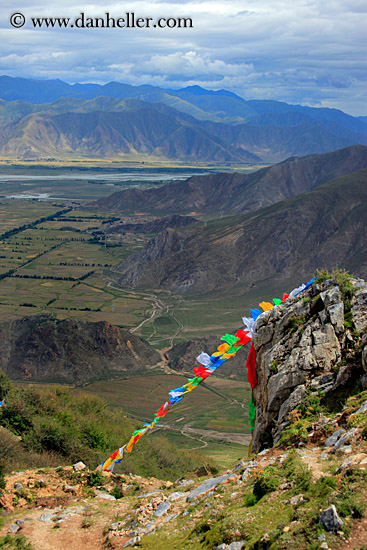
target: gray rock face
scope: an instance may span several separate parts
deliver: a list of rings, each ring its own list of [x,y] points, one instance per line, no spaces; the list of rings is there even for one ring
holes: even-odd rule
[[[18,532],[20,528],[20,526],[14,523],[10,525],[8,529],[8,533],[14,534]]]
[[[96,493],[96,497],[99,498],[106,500],[110,500],[112,501],[116,500],[116,498],[108,493],[101,491]]]
[[[123,548],[131,546],[136,543],[140,541],[141,539],[141,537],[139,535],[128,540],[122,547]]]
[[[337,370],[335,369],[342,357],[343,349],[352,342],[350,334],[344,323],[344,304],[340,290],[333,278],[320,285],[314,285],[297,297],[289,299],[259,317],[256,328],[258,335],[253,341],[256,352],[256,367],[258,383],[253,390],[254,401],[256,405],[256,417],[252,448],[255,452],[266,446],[273,446],[280,438],[283,430],[289,423],[289,413],[303,401],[308,391],[312,393],[333,391],[356,375],[356,366],[352,364],[343,365]],[[367,283],[353,278],[352,283],[356,287],[355,296],[351,299],[353,321],[357,330],[367,327]],[[364,367],[367,373],[367,336],[363,350]],[[364,372],[359,372],[358,377]]]
[[[56,514],[54,513],[49,512],[47,513],[43,513],[38,519],[38,521],[43,522],[49,522],[56,517]]]
[[[335,445],[335,444],[341,436],[345,433],[346,433],[346,430],[342,428],[340,428],[335,432],[328,438],[326,439],[325,443],[325,447],[330,447]]]
[[[359,287],[355,294],[355,299],[354,303],[352,307],[352,317],[356,330],[359,332],[363,331],[367,326],[367,285],[363,280],[359,280],[355,282]]]
[[[358,410],[354,413],[355,415],[365,413],[367,413],[367,401],[365,401]]]
[[[198,487],[192,490],[189,494],[187,499],[189,503],[190,502],[204,495],[213,489],[219,484],[222,483],[231,477],[232,477],[232,474],[226,474],[216,478],[212,478],[207,480],[202,484]]]
[[[236,541],[238,542],[233,542],[228,545],[226,550],[241,550],[243,547],[245,543],[245,541]]]
[[[170,509],[171,505],[171,504],[168,500],[164,502],[160,503],[154,512],[154,515],[158,517],[162,516],[164,514]]]
[[[278,419],[279,424],[283,422],[287,419],[289,413],[297,407],[304,399],[306,394],[306,390],[304,385],[300,385],[294,390],[288,398],[281,406],[279,410]]]
[[[354,437],[356,430],[357,429],[353,429],[342,435],[334,445],[333,449],[334,451],[338,450],[349,441]]]
[[[172,502],[186,498],[187,495],[185,493],[177,491],[177,492],[172,493],[168,498],[169,501]]]
[[[239,473],[245,469],[246,465],[246,464],[242,459],[233,469],[232,471],[235,473],[237,472]]]
[[[319,520],[320,522],[325,528],[328,531],[336,532],[343,524],[343,522],[339,516],[338,517],[337,511],[334,505],[332,505],[325,510],[321,512]]]

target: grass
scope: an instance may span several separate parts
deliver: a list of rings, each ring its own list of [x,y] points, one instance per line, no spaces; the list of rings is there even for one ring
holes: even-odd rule
[[[352,528],[355,533],[359,525],[351,522],[361,519],[366,511],[363,499],[367,486],[367,477],[364,471],[352,470],[342,478],[325,475],[313,480],[311,472],[295,451],[291,451],[283,464],[267,466],[262,470],[254,471],[252,476],[241,486],[220,486],[212,497],[207,497],[187,509],[189,514],[176,520],[175,526],[163,527],[158,533],[142,539],[139,545],[143,550],[163,550],[171,548],[195,550],[215,548],[221,544],[244,540],[246,550],[274,549],[281,550],[293,550],[302,549],[319,550],[321,542],[317,539],[322,533],[330,548],[341,548],[344,540],[334,533],[325,531],[319,521],[320,511],[326,509],[331,503],[335,505],[344,522],[342,529],[347,539]],[[297,504],[291,506],[289,499],[302,495]]]
[[[34,548],[27,540],[24,536],[20,534],[14,535],[8,535],[0,538],[0,548],[3,548],[5,550],[34,550]]]
[[[0,382],[0,388],[5,393],[6,407],[0,408],[0,424],[4,429],[0,430],[0,462],[4,471],[60,464],[68,464],[82,460],[88,467],[93,469],[130,438],[133,431],[142,425],[126,417],[121,409],[109,409],[106,402],[96,396],[85,394],[75,394],[69,388],[58,386],[29,386],[25,387],[9,385],[6,377],[2,375]],[[216,468],[211,460],[191,451],[179,450],[160,434],[152,439],[144,438],[134,450],[133,456],[127,456],[117,469],[125,473],[130,472],[146,476],[153,476],[163,479],[176,479],[185,472],[193,472],[201,469],[204,461]],[[91,473],[90,486],[101,483],[101,474]],[[27,496],[22,492],[21,497]]]

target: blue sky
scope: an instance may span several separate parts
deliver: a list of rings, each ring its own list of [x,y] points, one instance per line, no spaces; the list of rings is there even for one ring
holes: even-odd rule
[[[246,99],[272,99],[313,106],[335,107],[354,115],[367,115],[366,88],[367,32],[367,3],[363,0],[290,0],[160,1],[110,2],[101,7],[102,3],[48,0],[48,2],[19,0],[14,1],[2,0],[0,8],[0,74],[38,78],[58,78],[67,82],[92,82],[103,83],[113,80],[135,85],[150,84],[168,88],[177,88],[195,84],[211,89],[225,89],[233,91]],[[195,26],[191,29],[32,29],[30,17],[76,17],[82,12],[91,17],[103,16],[106,11],[116,18],[130,11],[141,17],[191,17]],[[9,17],[14,12],[22,12],[28,21],[21,30],[10,27]]]

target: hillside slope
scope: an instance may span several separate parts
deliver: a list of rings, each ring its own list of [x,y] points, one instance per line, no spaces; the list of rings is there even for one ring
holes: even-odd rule
[[[318,267],[332,268],[337,266],[351,270],[360,276],[367,276],[367,170],[360,171],[324,184],[309,192],[246,215],[220,219],[207,224],[204,228],[181,231],[166,230],[155,237],[140,251],[114,268],[119,284],[135,287],[161,288],[177,292],[206,293],[212,291],[233,291],[234,286],[240,294],[250,289],[278,283],[291,284],[309,276]]]
[[[160,362],[161,357],[147,342],[125,330],[105,322],[94,323],[80,320],[67,319],[60,321],[49,315],[22,318],[14,321],[0,323],[0,363],[3,370],[13,380],[37,381],[84,384],[93,380],[131,376]]]
[[[274,166],[262,169],[250,174],[232,173],[219,173],[202,176],[193,176],[184,181],[173,182],[159,188],[144,190],[134,188],[118,192],[90,203],[91,207],[107,211],[122,212],[169,212],[174,213],[203,212],[227,214],[246,213],[308,191],[326,182],[367,167],[367,146],[353,146],[330,153],[289,159]]]

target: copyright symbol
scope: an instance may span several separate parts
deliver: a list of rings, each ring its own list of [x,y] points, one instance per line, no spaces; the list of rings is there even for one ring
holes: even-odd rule
[[[10,24],[15,28],[19,28],[23,27],[26,21],[24,15],[21,13],[15,13],[10,16]]]

